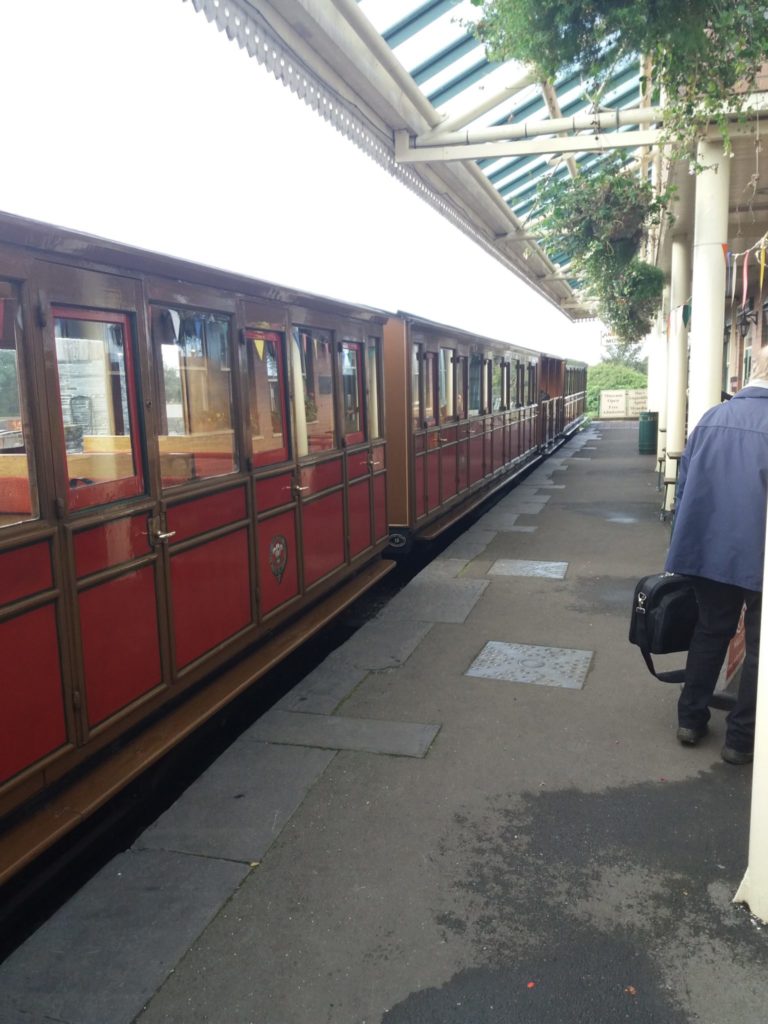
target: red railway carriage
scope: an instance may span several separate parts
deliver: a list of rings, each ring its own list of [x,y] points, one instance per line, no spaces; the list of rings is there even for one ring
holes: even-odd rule
[[[334,301],[0,214],[0,818],[18,812],[0,844],[0,882],[11,876],[310,636],[393,566],[380,555],[414,536],[433,537],[577,427],[584,413],[584,366],[412,317]]]
[[[390,470],[388,476],[391,544],[405,549],[413,537],[433,538],[542,455],[557,441],[577,429],[585,410],[586,366],[438,324],[401,313],[384,326],[384,359],[387,405]]]
[[[307,295],[0,215],[0,703],[0,813],[6,813],[46,788],[238,654],[255,648],[241,669],[218,677],[208,699],[196,691],[194,710],[146,740],[137,761],[146,763],[264,671],[386,571],[392,565],[377,557],[388,541],[381,357],[383,313]],[[99,791],[95,783],[80,803],[92,807],[138,768],[125,763]],[[29,836],[4,853],[0,879],[28,858]],[[79,821],[84,807],[70,801],[63,816]],[[302,625],[282,628],[311,608]]]

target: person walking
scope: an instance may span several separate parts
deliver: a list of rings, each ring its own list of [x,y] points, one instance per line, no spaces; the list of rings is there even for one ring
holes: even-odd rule
[[[673,533],[664,569],[691,577],[700,613],[686,661],[685,682],[679,699],[677,740],[686,745],[696,745],[707,734],[711,699],[730,641],[737,629],[743,606],[745,610],[746,651],[736,703],[726,718],[726,739],[720,757],[730,764],[748,764],[753,758],[762,590],[768,496],[768,347],[757,356],[749,383],[729,400],[707,411],[691,433],[681,459]]]

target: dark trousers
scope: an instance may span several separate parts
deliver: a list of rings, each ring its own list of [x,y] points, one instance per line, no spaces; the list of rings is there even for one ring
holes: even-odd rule
[[[752,752],[754,743],[758,656],[759,652],[761,604],[762,594],[701,577],[692,577],[699,610],[699,618],[687,657],[685,674],[686,679],[678,704],[678,719],[680,727],[701,728],[710,718],[708,703],[714,691],[729,643],[736,631],[742,607],[746,602],[745,627],[746,651],[736,704],[727,717],[726,745],[740,751]]]

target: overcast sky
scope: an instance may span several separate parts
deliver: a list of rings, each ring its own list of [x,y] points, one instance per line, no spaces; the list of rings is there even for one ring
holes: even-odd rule
[[[3,103],[3,159],[0,165],[0,209],[310,291],[391,310],[401,309],[441,322],[591,362],[599,360],[599,324],[574,325],[326,123],[183,0],[43,0],[16,4],[0,1],[0,85]]]

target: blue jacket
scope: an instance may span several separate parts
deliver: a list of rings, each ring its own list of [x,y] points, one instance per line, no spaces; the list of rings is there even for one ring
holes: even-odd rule
[[[666,563],[667,571],[700,576],[755,591],[762,591],[768,492],[768,388],[746,387],[730,400],[707,411],[691,433],[681,460],[674,528]]]

